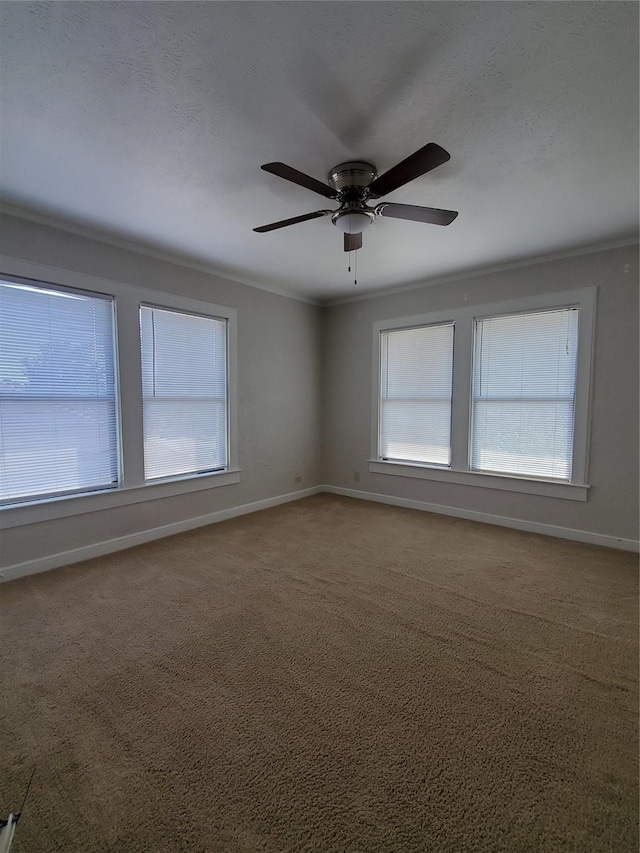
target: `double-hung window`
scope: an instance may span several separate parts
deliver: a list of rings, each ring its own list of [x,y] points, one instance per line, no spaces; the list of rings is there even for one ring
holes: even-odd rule
[[[450,443],[453,353],[453,324],[447,324],[385,331],[381,333],[380,385],[380,454],[383,459],[412,461],[446,466],[450,465]]]
[[[374,323],[374,350],[376,405],[373,416],[371,472],[399,475],[585,500],[587,492],[587,465],[590,377],[595,291],[587,290],[528,298],[480,307],[465,307],[449,312]]]
[[[237,373],[237,312],[234,308],[67,271],[49,270],[52,284],[36,280],[43,267],[4,258],[5,271],[0,279],[0,527],[5,528],[239,483],[236,401]]]
[[[472,470],[569,481],[571,477],[575,399],[579,308],[565,308],[555,310],[485,318],[475,321],[472,432]]]
[[[144,468],[146,481],[225,470],[228,462],[227,393],[227,320],[141,305],[140,312],[144,438]]]
[[[113,488],[119,484],[119,459],[114,344],[113,299],[105,296],[4,279],[0,283],[0,503],[8,504]]]

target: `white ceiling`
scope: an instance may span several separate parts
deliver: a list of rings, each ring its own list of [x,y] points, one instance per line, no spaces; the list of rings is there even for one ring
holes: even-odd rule
[[[364,234],[364,247],[358,254],[358,292],[408,284],[476,268],[633,237],[638,230],[638,3],[475,2],[98,2],[0,3],[2,23],[2,198],[10,204],[205,264],[231,278],[278,288],[318,300],[354,294],[340,233],[326,217],[266,234],[254,234],[253,227],[326,207],[324,198],[260,170],[260,164],[277,159],[326,182],[329,168],[348,159],[367,159],[383,172],[429,141],[448,149],[452,160],[384,199],[459,210],[459,218],[448,228],[382,218]]]

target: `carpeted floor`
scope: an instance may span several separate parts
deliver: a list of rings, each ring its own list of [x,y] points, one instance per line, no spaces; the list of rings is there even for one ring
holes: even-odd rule
[[[328,495],[318,496],[5,585],[0,590],[0,639],[2,651],[0,813],[17,809],[33,765],[37,766],[30,797],[16,835],[15,853],[94,852],[141,853],[303,853],[414,853],[472,851],[637,852],[638,564],[636,555]]]

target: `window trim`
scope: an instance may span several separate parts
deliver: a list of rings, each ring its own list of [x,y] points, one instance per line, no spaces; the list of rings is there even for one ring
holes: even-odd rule
[[[119,421],[120,477],[118,487],[8,504],[0,508],[0,530],[60,518],[239,483],[241,470],[238,461],[237,384],[237,309],[178,295],[10,257],[0,255],[0,268],[7,279],[23,279],[68,291],[77,290],[113,298],[115,317],[114,321],[116,380],[117,389],[116,402]],[[229,451],[228,465],[225,470],[145,482],[143,461],[142,384],[139,326],[139,308],[142,303],[227,320],[227,343]]]
[[[228,316],[218,316],[180,309],[168,309],[166,306],[144,302],[140,302],[138,308],[139,330],[139,342],[142,354],[142,308],[171,311],[193,317],[200,317],[219,321],[225,323],[225,361],[226,389],[225,404],[226,438],[225,456],[227,461],[225,466],[219,469],[210,469],[200,472],[192,472],[161,477],[145,477],[145,485],[152,485],[158,483],[172,482],[193,477],[212,475],[224,473],[229,469],[231,457],[230,432],[230,406],[229,349],[230,325]],[[144,426],[144,389],[142,379],[142,363],[141,365],[141,394],[143,414],[143,428]]]
[[[382,402],[381,388],[382,384],[383,360],[382,355],[383,351],[382,342],[383,333],[398,331],[408,331],[421,328],[451,328],[451,353],[452,357],[451,380],[452,393],[449,420],[450,441],[451,445],[451,437],[453,413],[453,395],[454,373],[453,354],[455,350],[455,324],[444,322],[423,324],[395,329],[381,329],[379,333],[378,378],[376,387],[378,396],[378,410],[376,447],[379,448],[382,437],[382,420],[381,416]],[[379,457],[381,461],[413,465],[419,465],[424,464],[440,470],[449,470],[450,465],[441,463],[430,462],[410,461],[388,457]]]
[[[369,469],[371,473],[431,480],[457,485],[474,486],[583,501],[588,500],[588,461],[591,413],[591,391],[593,367],[593,348],[597,289],[593,287],[564,291],[476,305],[373,322],[371,434]],[[572,470],[571,482],[472,471],[470,466],[474,328],[476,320],[512,314],[558,309],[577,306],[580,310],[579,320]],[[451,465],[446,467],[417,463],[384,461],[380,458],[378,440],[380,402],[379,393],[381,332],[424,325],[448,323],[454,323],[454,351],[451,447]]]
[[[119,374],[117,352],[116,307],[116,299],[112,294],[80,287],[72,287],[19,275],[7,274],[1,271],[0,278],[10,284],[23,285],[35,290],[73,296],[101,299],[109,305],[114,387],[113,397],[108,399],[113,402],[116,428],[114,454],[116,469],[116,479],[109,483],[95,484],[87,488],[82,487],[55,492],[45,492],[14,500],[0,499],[0,511],[8,509],[97,493],[107,493],[118,490],[121,486],[122,476],[122,454],[120,420]],[[57,402],[56,396],[38,395],[38,398],[50,402]],[[95,399],[95,397],[83,398],[74,396],[74,399]]]

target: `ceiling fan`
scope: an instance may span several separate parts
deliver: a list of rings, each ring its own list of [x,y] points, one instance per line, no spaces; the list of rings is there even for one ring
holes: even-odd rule
[[[411,205],[383,202],[373,207],[366,203],[371,199],[377,199],[391,192],[448,161],[450,157],[449,153],[435,143],[429,143],[379,177],[373,164],[360,161],[351,161],[340,164],[332,169],[328,176],[329,184],[325,184],[281,162],[268,163],[261,166],[263,170],[311,190],[327,198],[336,200],[339,206],[336,210],[321,210],[255,228],[255,232],[263,233],[324,216],[330,216],[332,223],[344,232],[344,252],[352,251],[362,247],[362,231],[379,216],[443,225],[449,225],[459,214],[454,211]]]

